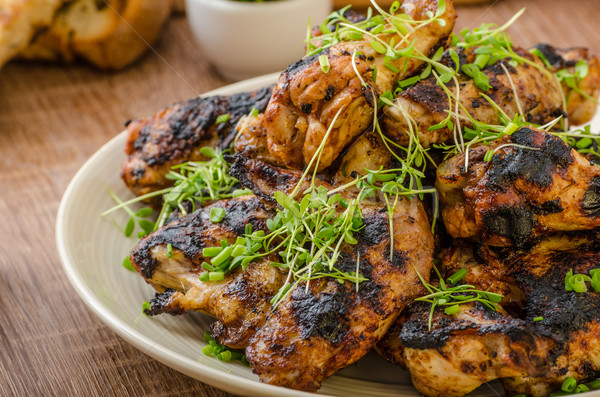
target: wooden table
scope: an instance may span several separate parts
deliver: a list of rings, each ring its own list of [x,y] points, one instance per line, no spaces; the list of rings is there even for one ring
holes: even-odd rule
[[[171,103],[228,84],[206,62],[194,42],[183,17],[174,17],[155,48],[160,57],[152,52],[132,67],[116,73],[100,72],[84,65],[65,67],[45,64],[11,63],[0,71],[0,261],[0,396],[176,395],[223,396],[227,394],[180,374],[141,353],[113,333],[88,310],[69,284],[60,264],[55,247],[54,235],[55,217],[62,194],[71,178],[88,157],[122,129],[125,120],[152,113]],[[527,12],[510,30],[515,42],[528,46],[540,41],[562,46],[587,46],[596,54],[600,54],[600,0],[501,0],[493,4],[459,8],[458,27],[473,27],[485,22],[504,22],[523,6],[527,5]]]

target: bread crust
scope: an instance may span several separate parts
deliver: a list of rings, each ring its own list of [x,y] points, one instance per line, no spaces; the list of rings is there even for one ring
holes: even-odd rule
[[[20,57],[28,59],[39,59],[69,63],[81,57],[101,69],[121,69],[131,64],[147,51],[158,37],[171,11],[171,2],[160,0],[110,0],[106,3],[93,0],[75,0],[66,3],[57,13],[48,27],[37,35],[27,49],[19,53]]]

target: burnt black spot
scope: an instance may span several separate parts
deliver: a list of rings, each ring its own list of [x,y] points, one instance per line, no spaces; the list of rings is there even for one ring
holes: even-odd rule
[[[367,215],[363,218],[364,228],[358,233],[357,238],[361,245],[368,246],[372,246],[380,244],[385,239],[390,239],[389,230],[389,221],[386,214]]]
[[[472,107],[475,109],[479,108],[481,106],[479,100],[475,99],[473,100],[472,101]]]
[[[536,215],[544,215],[558,213],[562,212],[564,210],[561,204],[561,200],[557,198],[553,200],[548,201],[540,205],[534,206],[533,205],[532,209]]]
[[[327,293],[322,293],[318,295],[307,294],[304,287],[301,285],[291,293],[293,315],[302,332],[302,338],[307,339],[314,337],[321,337],[334,344],[341,342],[348,331],[349,327],[346,317],[348,310],[348,301],[346,292],[340,287],[335,292]]]
[[[335,89],[334,87],[330,85],[326,90],[324,98],[324,101],[330,101],[333,97],[335,94]]]
[[[420,104],[433,113],[442,113],[448,108],[448,103],[446,95],[443,89],[434,82],[425,81],[420,84],[417,84],[402,92],[400,95]]]
[[[574,66],[576,62],[575,60],[571,60],[567,61],[562,57],[555,47],[548,44],[542,43],[538,43],[534,48],[538,49],[544,56],[547,60],[553,67],[561,69],[570,66]]]
[[[318,56],[329,53],[329,49],[326,50],[317,55],[302,58],[299,60],[289,65],[285,70],[284,74],[288,81],[297,73],[300,73],[304,71],[306,67],[318,61]]]
[[[509,206],[485,213],[483,220],[488,232],[504,237],[509,237],[516,246],[521,246],[532,233],[535,220],[533,213],[524,207],[515,207]]]
[[[312,104],[308,103],[305,103],[301,105],[301,111],[306,114],[310,114],[312,110]]]
[[[487,187],[494,191],[505,191],[508,185],[519,179],[523,179],[527,182],[543,188],[552,185],[553,175],[565,168],[574,161],[571,155],[571,148],[558,138],[548,134],[522,127],[511,136],[511,142],[524,147],[513,147],[507,154],[499,153],[495,154],[492,159],[492,167],[489,169]],[[540,140],[540,133],[543,135]]]
[[[156,293],[154,298],[149,301],[149,307],[143,311],[145,315],[152,316],[164,313],[168,313],[174,315],[181,315],[186,311],[177,304],[172,302],[172,297],[176,290],[169,288],[162,293]]]
[[[584,194],[581,203],[581,207],[583,211],[586,215],[591,217],[600,215],[600,177],[596,176],[592,179],[590,186]]]

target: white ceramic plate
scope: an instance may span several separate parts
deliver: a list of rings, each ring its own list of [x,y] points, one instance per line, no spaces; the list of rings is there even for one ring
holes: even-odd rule
[[[188,314],[178,317],[164,315],[150,318],[142,314],[142,303],[153,296],[154,291],[137,273],[129,272],[121,266],[122,261],[136,243],[135,239],[125,239],[121,228],[128,218],[123,212],[102,219],[99,214],[115,204],[107,193],[108,187],[121,198],[132,197],[120,178],[120,165],[124,157],[125,133],[121,133],[105,145],[84,164],[67,188],[58,211],[56,229],[57,248],[66,274],[79,295],[94,313],[115,332],[144,353],[177,370],[201,381],[238,395],[251,396],[310,396],[311,394],[260,383],[250,369],[238,363],[225,363],[202,354],[204,332],[212,320],[201,314]],[[319,393],[338,396],[418,396],[406,372],[386,362],[376,354],[371,354],[356,364],[342,371],[325,382]],[[260,88],[275,81],[277,73],[238,83],[209,93],[223,95]],[[473,395],[499,396],[504,394],[498,383],[483,386]],[[600,117],[596,117],[596,126],[600,128]]]

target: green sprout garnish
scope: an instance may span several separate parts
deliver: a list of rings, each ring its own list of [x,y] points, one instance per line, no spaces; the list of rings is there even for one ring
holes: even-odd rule
[[[460,305],[465,303],[478,302],[495,311],[500,311],[501,309],[497,304],[501,302],[503,295],[486,291],[476,289],[473,285],[465,284],[452,285],[460,281],[467,275],[466,269],[462,269],[452,275],[447,280],[447,284],[434,264],[433,268],[438,277],[439,283],[437,286],[425,281],[421,275],[417,272],[417,274],[425,288],[428,290],[429,294],[415,299],[417,301],[430,303],[431,307],[428,322],[428,327],[431,331],[433,317],[436,307],[444,307],[445,315],[454,315],[460,311]]]
[[[588,288],[586,283],[589,283],[592,288],[597,292],[600,292],[600,268],[595,269],[591,269],[589,273],[591,275],[579,274],[574,274],[572,269],[570,269],[565,276],[565,290],[574,292],[579,293],[587,292]]]
[[[175,210],[179,210],[182,215],[187,215],[186,203],[190,204],[193,211],[197,204],[203,206],[209,202],[238,196],[250,193],[247,189],[235,189],[239,181],[229,175],[229,165],[220,151],[204,146],[199,152],[209,159],[205,161],[187,162],[173,167],[166,177],[174,182],[173,186],[157,191],[123,202],[113,193],[109,189],[109,194],[119,204],[101,214],[101,217],[119,209],[124,209],[130,216],[125,229],[125,235],[130,236],[136,220],[144,232],[139,237],[146,235],[162,227]],[[151,208],[143,208],[137,212],[133,212],[128,206],[158,196],[162,196],[163,205],[155,223],[140,217],[148,217],[153,214]],[[215,214],[212,219],[217,219]]]

